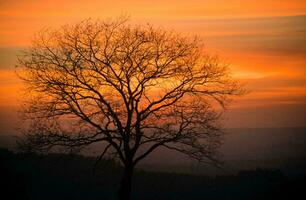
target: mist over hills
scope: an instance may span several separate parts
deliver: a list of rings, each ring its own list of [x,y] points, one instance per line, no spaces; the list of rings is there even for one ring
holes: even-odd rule
[[[186,173],[210,175],[231,174],[238,172],[240,170],[247,170],[259,168],[279,169],[287,175],[292,176],[306,175],[306,127],[294,127],[292,128],[240,128],[226,129],[225,131],[224,140],[219,152],[220,158],[224,163],[222,169],[198,163],[176,152],[163,149],[158,150],[140,163],[139,168],[151,171],[160,171]],[[14,148],[16,137],[11,135],[0,135],[0,147],[13,150]]]
[[[220,159],[224,161],[222,169],[197,163],[173,151],[160,149],[141,162],[135,171],[132,195],[133,199],[149,200],[164,199],[182,200],[189,199],[290,199],[303,198],[306,178],[306,128],[272,128],[248,129],[227,129],[224,139],[224,143],[220,149]],[[14,149],[15,137],[11,135],[0,135],[0,177],[4,179],[0,183],[0,190],[4,196],[9,195],[13,199],[115,199],[123,167],[113,160],[102,159],[95,171],[93,168],[96,157],[71,154],[56,154],[52,153],[45,155],[15,153],[2,148]]]
[[[153,155],[143,162],[142,167],[153,170],[156,170],[182,172],[198,173],[208,175],[232,174],[242,170],[252,170],[258,168],[281,169],[286,175],[293,176],[306,175],[306,127],[295,127],[293,128],[235,128],[225,130],[224,140],[219,152],[220,158],[224,163],[222,169],[198,163],[187,158],[175,152],[167,151],[161,149],[153,153]]]

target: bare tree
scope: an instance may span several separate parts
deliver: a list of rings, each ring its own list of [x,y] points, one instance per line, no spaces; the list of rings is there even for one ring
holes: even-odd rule
[[[119,194],[119,199],[130,199],[132,174],[135,165],[156,149],[162,147],[180,152],[200,161],[212,163],[216,162],[215,151],[220,144],[220,135],[218,121],[220,114],[216,109],[216,103],[225,108],[230,96],[239,94],[241,90],[228,74],[227,68],[218,62],[217,57],[212,57],[203,52],[200,41],[196,38],[185,37],[177,33],[154,28],[150,25],[140,26],[130,26],[124,18],[111,21],[100,21],[86,20],[74,25],[67,25],[55,30],[46,29],[37,34],[33,41],[33,45],[19,58],[19,64],[17,70],[19,75],[29,88],[25,112],[26,118],[32,121],[27,130],[25,144],[33,149],[48,150],[56,146],[63,146],[73,148],[86,146],[99,142],[105,144],[101,150],[101,157],[108,153],[117,156],[124,167]]]

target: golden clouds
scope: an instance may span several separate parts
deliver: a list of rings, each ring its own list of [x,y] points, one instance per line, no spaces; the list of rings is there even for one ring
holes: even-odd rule
[[[7,70],[1,69],[0,72],[0,107],[11,105],[16,106],[18,103],[18,96],[20,92],[21,83],[17,76],[13,70]]]
[[[131,16],[132,23],[144,23],[149,22],[155,25],[175,30],[192,35],[197,34],[202,38],[208,52],[220,55],[221,59],[231,64],[234,76],[245,80],[251,93],[238,101],[232,106],[243,110],[249,107],[284,106],[288,105],[302,108],[294,110],[301,117],[306,108],[299,105],[305,100],[306,92],[305,84],[306,68],[306,5],[304,0],[283,1],[275,0],[258,1],[250,0],[159,0],[152,1],[140,0],[123,1],[117,0],[72,1],[46,0],[45,1],[31,0],[23,0],[0,1],[0,105],[17,101],[17,81],[14,71],[14,67],[19,49],[28,46],[34,33],[46,26],[59,26],[66,23],[72,23],[89,17],[96,18],[102,18],[115,17],[121,14],[127,14]],[[260,112],[255,115],[260,117]]]

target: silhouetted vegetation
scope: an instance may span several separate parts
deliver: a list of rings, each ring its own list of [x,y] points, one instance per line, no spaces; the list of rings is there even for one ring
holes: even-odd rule
[[[74,151],[95,143],[104,143],[100,150],[100,158],[107,154],[117,157],[125,169],[122,174],[121,185],[118,194],[122,200],[130,200],[133,173],[135,166],[146,157],[157,149],[162,148],[179,152],[201,162],[219,165],[215,150],[221,145],[222,133],[219,122],[220,117],[232,98],[243,93],[240,85],[230,75],[227,66],[221,63],[217,58],[206,53],[200,40],[196,37],[190,38],[177,33],[150,26],[130,25],[125,17],[110,21],[92,20],[88,19],[73,25],[66,25],[54,30],[46,29],[37,34],[32,44],[18,59],[17,72],[27,89],[23,112],[26,126],[22,128],[25,138],[19,142],[19,149],[23,151],[48,151],[57,146],[65,147]],[[219,105],[221,109],[216,109],[215,105]]]
[[[116,191],[118,190],[119,186],[120,175],[123,169],[119,164],[111,160],[101,160],[95,172],[93,170],[94,157],[87,157],[80,155],[54,154],[42,155],[34,154],[14,153],[5,149],[0,149],[1,175],[1,184],[2,196],[6,195],[13,199],[76,199],[117,199]],[[305,195],[302,190],[305,186],[306,181],[306,177],[301,177],[297,179],[289,179],[282,174],[280,170],[267,170],[259,169],[252,171],[242,171],[235,175],[221,176],[211,177],[207,176],[169,173],[151,172],[143,171],[139,169],[135,171],[135,177],[133,181],[132,199],[150,199],[154,200],[163,199],[242,199],[293,199],[299,195]]]

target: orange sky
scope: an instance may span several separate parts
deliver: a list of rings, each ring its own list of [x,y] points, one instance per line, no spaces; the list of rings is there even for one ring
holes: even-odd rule
[[[249,94],[235,101],[226,115],[226,126],[230,127],[305,126],[306,116],[306,0],[267,0],[263,1],[247,0],[175,0],[166,1],[160,0],[150,1],[140,0],[124,1],[114,0],[108,1],[46,0],[42,1],[36,0],[0,0],[0,121],[0,130],[9,130],[8,126],[16,117],[16,109],[20,95],[19,81],[14,73],[14,67],[16,60],[16,56],[21,49],[29,45],[32,35],[42,28],[50,26],[54,27],[67,23],[72,23],[89,17],[94,18],[104,18],[115,17],[121,14],[129,14],[133,23],[144,23],[148,22],[161,27],[172,29],[192,35],[196,34],[202,37],[208,51],[213,54],[218,54],[223,61],[230,63],[233,75],[246,84]]]

